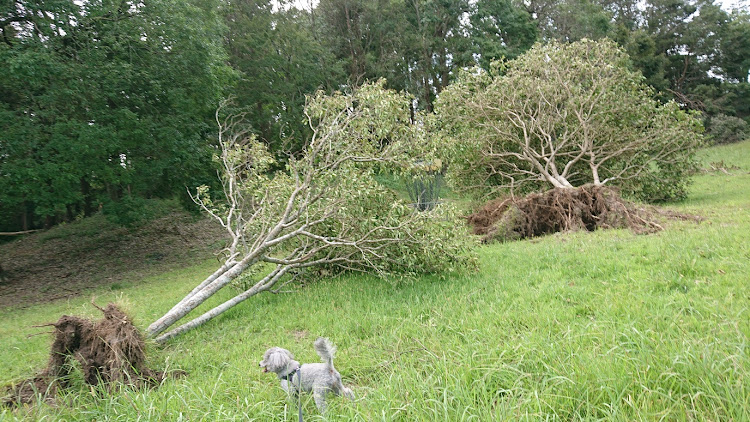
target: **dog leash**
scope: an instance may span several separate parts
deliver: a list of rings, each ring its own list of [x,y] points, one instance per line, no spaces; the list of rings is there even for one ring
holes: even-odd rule
[[[303,414],[301,404],[301,392],[302,394],[301,385],[301,381],[300,368],[296,368],[296,374],[298,381],[298,392],[297,390],[298,396],[298,422],[303,422]]]

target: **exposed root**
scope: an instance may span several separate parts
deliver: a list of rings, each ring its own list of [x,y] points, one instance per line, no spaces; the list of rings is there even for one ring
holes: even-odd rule
[[[110,303],[104,308],[96,307],[104,314],[104,318],[95,322],[75,316],[64,315],[56,322],[49,325],[54,327],[54,340],[52,344],[47,368],[38,375],[9,387],[8,395],[1,403],[11,406],[34,403],[39,399],[53,403],[57,389],[69,387],[69,376],[73,367],[69,364],[71,358],[79,362],[85,384],[94,386],[103,383],[110,388],[120,385],[128,385],[138,387],[158,384],[164,379],[165,373],[153,371],[146,366],[145,341],[138,329],[134,326],[130,317],[115,305]]]
[[[652,207],[640,207],[622,199],[617,191],[611,188],[600,186],[587,185],[582,187],[573,189],[556,188],[543,193],[531,194],[523,198],[511,198],[491,201],[467,218],[475,234],[482,235],[484,242],[512,240],[534,237],[558,232],[584,230],[590,231],[609,228],[628,228],[637,233],[649,233],[664,230],[663,226],[654,220],[654,216],[695,220],[700,221],[699,217],[683,215],[669,211],[664,212]]]

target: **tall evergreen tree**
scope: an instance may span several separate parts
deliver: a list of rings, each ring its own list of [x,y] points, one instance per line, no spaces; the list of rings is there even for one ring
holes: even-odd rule
[[[321,35],[315,30],[314,16],[308,12],[286,6],[274,12],[274,2],[267,0],[231,0],[226,3],[225,17],[228,28],[225,43],[232,65],[240,74],[240,80],[234,93],[238,105],[246,108],[248,118],[257,134],[275,150],[288,149],[297,150],[309,133],[309,128],[302,115],[306,94],[312,94],[319,89],[330,90],[336,88],[342,76],[341,66],[319,40]]]
[[[514,59],[527,50],[534,44],[538,37],[538,29],[531,16],[527,11],[514,5],[510,0],[478,0],[470,19],[472,42],[476,45],[479,61],[484,68],[488,68],[490,62],[501,58]]]

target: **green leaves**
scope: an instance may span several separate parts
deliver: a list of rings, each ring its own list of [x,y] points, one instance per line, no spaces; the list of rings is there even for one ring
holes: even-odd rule
[[[238,71],[240,78],[235,89],[238,104],[246,108],[255,133],[267,143],[273,152],[285,150],[299,151],[311,134],[303,115],[306,95],[312,94],[320,88],[329,93],[341,78],[340,66],[321,42],[314,26],[314,17],[294,8],[273,11],[273,4],[270,0],[226,1],[223,11],[228,31],[224,46],[229,54],[230,64]]]
[[[488,69],[490,63],[505,58],[512,59],[517,57],[532,46],[537,39],[538,35],[537,27],[529,13],[522,9],[517,7],[509,0],[484,0],[476,2],[476,9],[470,18],[471,22],[472,40],[477,46],[481,66]]]
[[[574,43],[537,45],[525,54],[503,66],[503,73],[488,74],[478,70],[464,73],[457,84],[450,86],[439,104],[438,114],[443,123],[443,135],[450,137],[447,150],[452,158],[450,179],[455,185],[485,194],[498,188],[528,190],[580,186],[584,184],[614,184],[634,196],[653,201],[683,198],[691,170],[694,166],[693,152],[701,142],[699,122],[673,102],[662,105],[651,98],[652,91],[644,85],[642,75],[630,70],[628,56],[611,41],[584,41]]]
[[[32,30],[17,32],[10,43],[0,47],[1,99],[4,118],[0,124],[5,135],[0,145],[0,156],[4,157],[4,172],[15,181],[10,188],[0,190],[0,202],[10,210],[22,206],[38,217],[33,225],[53,222],[79,214],[90,215],[99,203],[111,203],[114,208],[126,195],[142,198],[183,195],[185,181],[207,181],[211,174],[208,146],[206,139],[209,119],[226,81],[227,72],[220,43],[221,27],[213,0],[178,1],[159,0],[122,7],[121,3],[107,2],[72,3],[51,1],[28,2],[13,13],[31,13],[37,33]]]
[[[206,186],[199,187],[193,200],[231,232],[233,240],[226,250],[233,259],[248,256],[300,270],[313,265],[339,271],[373,271],[379,274],[437,272],[470,266],[472,261],[471,240],[467,238],[467,227],[457,219],[456,211],[442,205],[431,212],[420,213],[374,179],[375,172],[385,169],[397,172],[407,172],[413,168],[415,157],[427,158],[432,152],[428,137],[411,124],[407,97],[384,88],[385,80],[361,86],[349,94],[337,92],[331,95],[320,92],[308,98],[306,112],[314,135],[299,154],[288,157],[284,169],[274,169],[266,141],[253,134],[243,123],[242,115],[219,118],[221,155],[217,157],[222,169],[221,175],[224,198],[220,201],[212,199]]]

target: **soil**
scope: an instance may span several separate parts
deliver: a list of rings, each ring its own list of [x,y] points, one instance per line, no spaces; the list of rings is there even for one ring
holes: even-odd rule
[[[621,198],[617,190],[610,187],[587,185],[573,189],[556,188],[543,193],[534,193],[522,198],[512,198],[497,199],[487,203],[474,213],[467,217],[467,221],[472,227],[474,234],[483,236],[483,242],[516,240],[535,237],[559,232],[584,230],[591,231],[610,228],[628,228],[637,233],[649,233],[664,230],[659,220],[676,219],[700,221],[699,217],[659,209],[654,207],[637,205]]]
[[[53,404],[58,390],[69,387],[69,377],[73,369],[69,362],[74,359],[79,363],[85,384],[93,386],[104,384],[110,389],[123,385],[141,387],[157,385],[164,379],[165,373],[154,371],[147,367],[144,338],[134,325],[130,317],[115,305],[110,303],[104,309],[95,305],[105,316],[97,322],[74,316],[64,315],[56,322],[48,325],[54,327],[54,340],[51,346],[49,362],[46,368],[36,376],[9,387],[6,397],[1,403],[7,406],[35,403],[39,399]]]
[[[27,235],[11,242],[0,244],[0,267],[3,271],[0,280],[0,309],[12,307],[17,308],[82,295],[93,289],[104,287],[119,289],[123,280],[141,280],[147,276],[212,257],[214,252],[220,249],[225,238],[221,226],[205,218],[198,218],[183,211],[173,210],[168,214],[137,228],[129,229],[109,223],[103,216],[98,215],[41,232]]]

